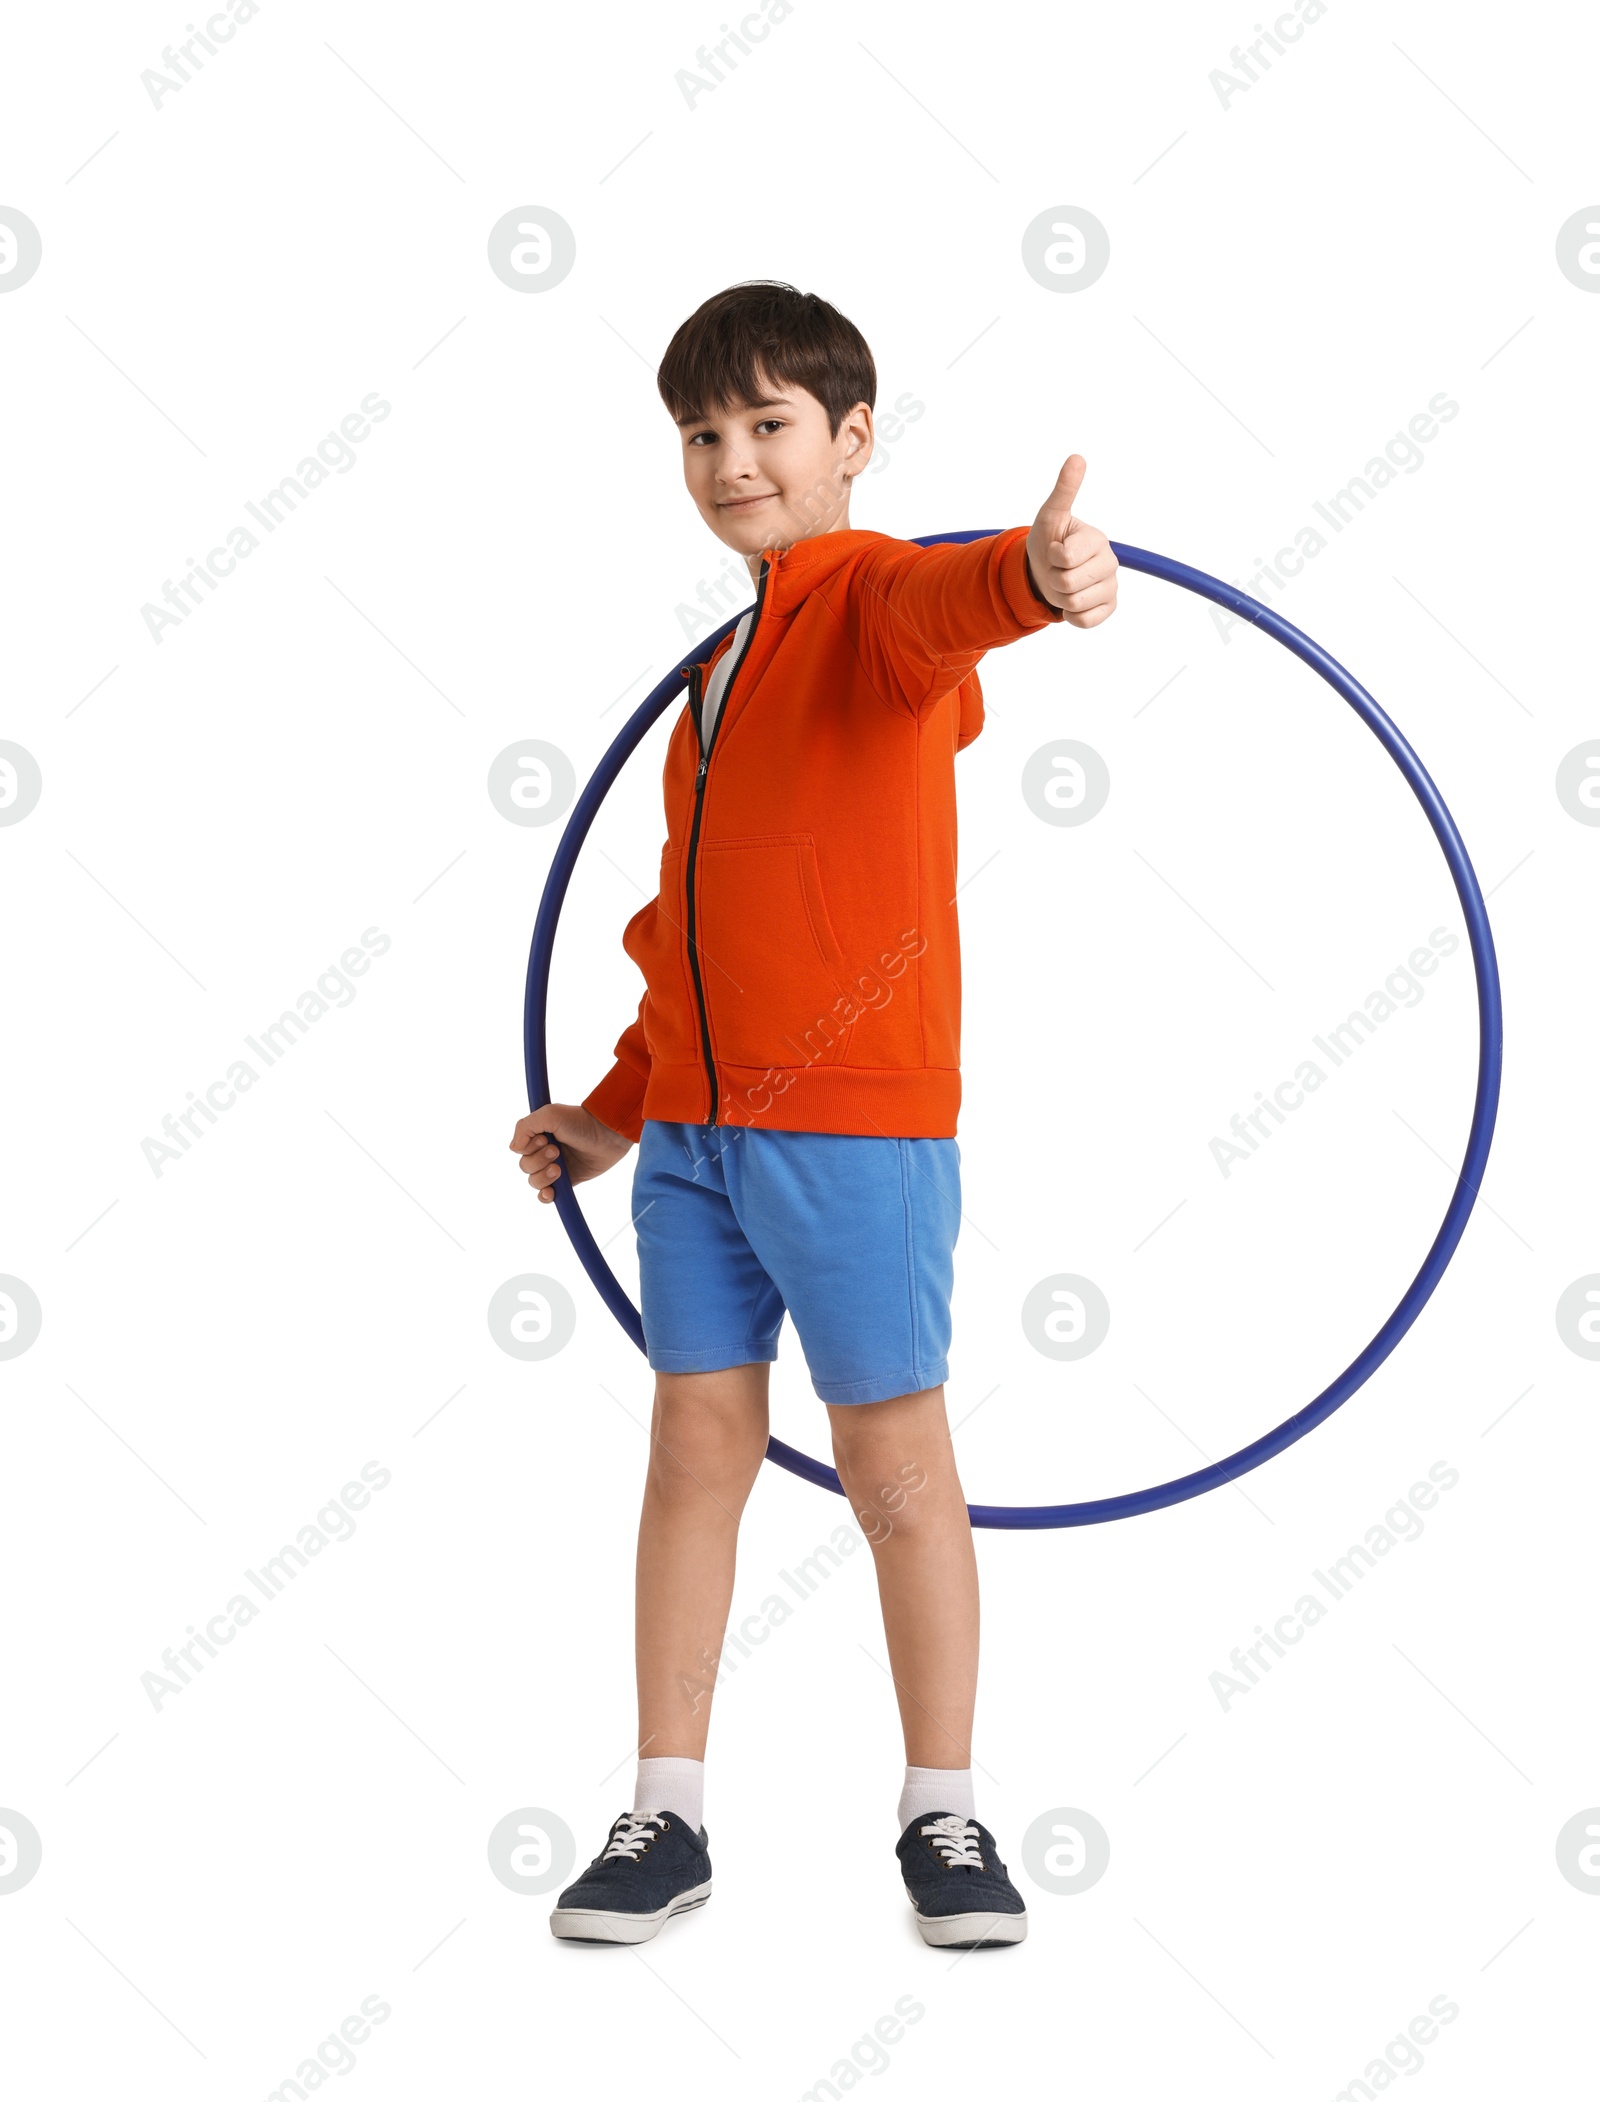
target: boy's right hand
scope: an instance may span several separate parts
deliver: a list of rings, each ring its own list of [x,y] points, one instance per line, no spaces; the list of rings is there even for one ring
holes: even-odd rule
[[[562,1159],[572,1183],[588,1180],[604,1172],[629,1151],[632,1143],[578,1105],[546,1103],[519,1120],[510,1143],[541,1202],[554,1202],[553,1184],[562,1172]]]

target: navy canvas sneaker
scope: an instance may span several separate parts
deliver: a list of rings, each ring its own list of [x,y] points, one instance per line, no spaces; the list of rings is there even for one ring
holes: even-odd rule
[[[896,1850],[921,1937],[929,1945],[962,1949],[1024,1940],[1028,1923],[1024,1903],[998,1856],[993,1836],[977,1820],[954,1814],[937,1814],[914,1819],[901,1837]]]
[[[583,1941],[633,1944],[653,1938],[669,1917],[703,1906],[712,1891],[712,1873],[705,1830],[692,1834],[681,1817],[658,1812],[626,1812],[614,1822],[605,1848],[574,1883],[561,1893],[549,1922],[556,1937]]]

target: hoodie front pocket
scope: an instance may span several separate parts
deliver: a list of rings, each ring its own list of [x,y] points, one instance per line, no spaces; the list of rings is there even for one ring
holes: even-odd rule
[[[797,833],[701,842],[698,852],[700,959],[716,1057],[735,1065],[788,1067],[839,1063],[849,1040],[848,971],[828,917],[812,834]]]
[[[661,858],[659,895],[630,919],[623,933],[623,947],[645,976],[646,993],[640,1018],[652,1060],[671,1066],[697,1062],[700,1057],[693,990],[687,967],[683,888],[683,855],[680,849],[666,849]]]

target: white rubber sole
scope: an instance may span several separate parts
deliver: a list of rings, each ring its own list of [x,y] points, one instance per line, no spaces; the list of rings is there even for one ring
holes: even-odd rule
[[[556,1908],[549,1917],[551,1930],[555,1937],[582,1941],[631,1945],[652,1939],[669,1918],[705,1905],[712,1891],[711,1880],[702,1885],[685,1892],[654,1913],[636,1914],[576,1908]]]
[[[925,1943],[935,1947],[969,1948],[993,1944],[1014,1944],[1025,1940],[1027,1932],[1027,1915],[986,1912],[972,1912],[943,1916],[924,1916],[918,1910],[914,1914],[919,1932]]]

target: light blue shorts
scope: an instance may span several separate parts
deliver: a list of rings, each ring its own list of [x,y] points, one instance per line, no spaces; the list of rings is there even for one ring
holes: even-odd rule
[[[635,1167],[632,1204],[640,1262],[642,1316],[651,1368],[676,1373],[709,1371],[774,1359],[785,1309],[794,1321],[816,1393],[829,1404],[869,1403],[937,1386],[947,1378],[954,1248],[960,1224],[959,1144],[955,1139],[863,1136],[645,1120]]]

